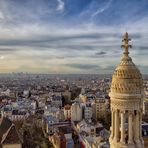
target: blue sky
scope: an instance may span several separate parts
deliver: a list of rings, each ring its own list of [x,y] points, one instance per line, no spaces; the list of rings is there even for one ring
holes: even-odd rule
[[[148,53],[148,0],[0,0],[0,73],[11,72],[15,72],[44,73],[72,73],[97,74],[112,73],[116,66],[119,62],[122,55],[123,49],[120,48],[123,34],[127,31],[132,39],[131,43],[133,47],[130,51],[130,55],[135,63],[143,73],[148,74],[148,63],[147,59]]]

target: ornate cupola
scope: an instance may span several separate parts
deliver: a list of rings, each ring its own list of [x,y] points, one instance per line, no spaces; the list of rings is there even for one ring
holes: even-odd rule
[[[143,98],[143,83],[142,76],[140,72],[133,62],[130,56],[129,55],[129,48],[132,48],[132,46],[128,44],[131,39],[128,38],[128,33],[126,32],[123,40],[122,40],[124,44],[120,46],[126,49],[125,50],[123,54],[123,55],[119,64],[115,70],[112,77],[111,90],[110,94],[109,95],[111,99],[111,104],[112,118],[111,127],[110,144],[111,148],[143,148],[143,141],[141,133],[142,112]]]

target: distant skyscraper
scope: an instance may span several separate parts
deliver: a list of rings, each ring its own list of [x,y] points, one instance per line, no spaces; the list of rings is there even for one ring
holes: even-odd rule
[[[128,37],[128,33],[126,33],[124,39],[123,38],[124,45],[120,46],[125,48],[125,52],[124,52],[120,63],[115,70],[112,77],[111,90],[110,94],[111,100],[111,110],[112,114],[111,129],[111,133],[109,141],[110,141],[110,147],[113,148],[143,148],[144,146],[142,136],[141,128],[142,116],[143,94],[143,83],[142,76],[140,72],[132,61],[131,57],[129,57],[129,53],[128,51],[129,47],[133,47],[127,43],[131,40]]]

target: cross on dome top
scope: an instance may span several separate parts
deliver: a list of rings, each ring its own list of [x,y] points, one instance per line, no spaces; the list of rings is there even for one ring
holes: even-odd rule
[[[129,54],[129,50],[128,52],[129,48],[132,48],[132,45],[128,44],[130,43],[128,42],[132,40],[129,38],[128,37],[128,33],[126,32],[124,36],[124,37],[123,41],[122,39],[123,45],[121,45],[121,49],[122,47],[125,48],[124,54],[127,55]]]

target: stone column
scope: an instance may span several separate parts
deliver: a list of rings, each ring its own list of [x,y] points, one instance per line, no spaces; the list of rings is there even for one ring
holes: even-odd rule
[[[115,112],[115,133],[114,137],[115,141],[119,141],[119,111],[117,109]]]
[[[142,111],[140,111],[139,114],[139,136],[140,140],[142,140],[143,142],[142,133]]]
[[[137,144],[139,141],[139,129],[140,131],[139,122],[139,112],[137,110],[136,113],[134,117],[134,139]]]
[[[112,110],[111,123],[111,138],[115,137],[114,136],[115,129],[114,131],[115,127],[114,129],[115,124],[114,126],[115,121],[114,123],[115,120],[114,115],[115,113],[113,109]]]
[[[125,143],[125,112],[121,112],[121,137],[120,142]]]
[[[133,143],[133,124],[132,117],[133,119],[133,114],[134,113],[130,112],[128,114],[128,143],[131,143],[129,144]]]

